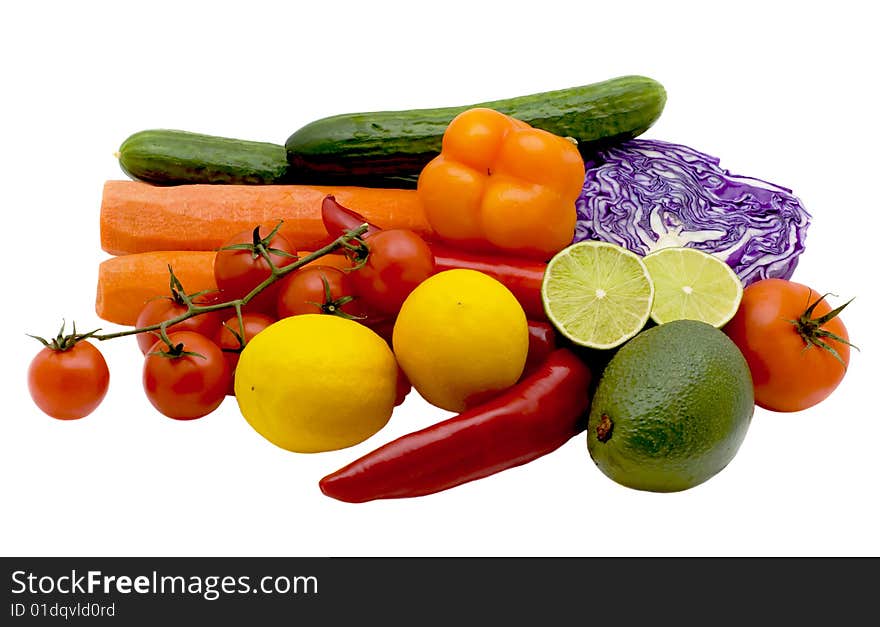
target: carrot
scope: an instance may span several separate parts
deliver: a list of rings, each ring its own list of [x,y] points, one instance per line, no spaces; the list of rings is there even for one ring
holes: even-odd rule
[[[407,228],[428,236],[431,231],[415,190],[291,185],[186,185],[163,187],[140,182],[112,180],[104,184],[100,221],[102,249],[112,254],[119,255],[160,250],[214,250],[236,233],[261,225],[272,227],[280,220],[285,220],[280,232],[298,249],[315,249],[330,240],[321,218],[321,200],[328,194],[334,195],[338,201],[357,210],[371,222],[383,228]]]
[[[214,251],[158,251],[133,254],[109,258],[99,265],[96,305],[96,315],[107,321],[122,325],[134,325],[141,308],[149,299],[170,294],[170,278],[167,266],[171,266],[187,292],[191,293],[199,291],[216,289],[213,271]],[[349,260],[341,254],[328,254],[307,265],[329,265],[343,269],[351,267]],[[308,255],[308,251],[299,251],[300,256]]]
[[[170,280],[168,268],[169,263],[187,292],[216,289],[213,273],[213,260],[215,253],[208,251],[168,251],[162,252],[151,252],[110,258],[100,263],[99,268],[96,301],[96,314],[103,319],[120,325],[134,325],[140,310],[149,299],[170,294]]]

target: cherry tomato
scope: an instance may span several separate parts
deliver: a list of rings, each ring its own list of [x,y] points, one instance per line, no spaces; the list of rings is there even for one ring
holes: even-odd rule
[[[43,348],[31,361],[28,372],[28,387],[33,400],[42,411],[54,418],[64,420],[71,420],[83,418],[93,412],[105,397],[109,384],[109,371],[104,357],[96,347],[87,341],[79,341],[70,348],[59,350],[49,347]]]
[[[136,321],[136,328],[154,325],[181,315],[187,311],[186,305],[172,297],[164,297],[148,301],[142,309]],[[182,331],[190,331],[210,337],[214,336],[220,328],[223,318],[228,312],[213,311],[197,315],[170,326],[166,329],[167,333]],[[157,332],[145,332],[137,334],[137,341],[142,353],[146,354],[156,342],[158,338]],[[197,303],[203,304],[218,297],[214,295],[204,299],[196,299]]]
[[[434,273],[435,269],[434,255],[426,242],[415,232],[403,229],[392,229],[375,233],[367,240],[370,251],[365,265],[352,273],[352,277],[356,291],[366,304],[381,312],[395,316],[404,301],[414,288]]]
[[[241,324],[236,316],[227,319],[214,338],[215,343],[220,347],[226,360],[232,375],[227,393],[229,395],[234,395],[233,377],[240,355],[239,349],[243,346],[235,334],[236,333],[243,338],[245,344],[261,331],[275,322],[275,318],[263,313],[250,312],[242,314]]]
[[[823,296],[806,286],[782,279],[767,279],[753,283],[744,289],[742,301],[736,315],[723,329],[739,348],[748,362],[753,380],[756,404],[770,410],[784,412],[799,411],[815,405],[829,396],[843,379],[850,357],[849,335],[841,319],[836,316],[824,322],[815,320],[831,312],[832,308],[824,299],[809,310]]]
[[[182,420],[199,418],[208,414],[218,407],[225,398],[231,375],[226,359],[218,346],[211,339],[188,330],[169,334],[171,344],[181,349],[176,356],[160,354],[159,350],[168,352],[169,346],[161,340],[155,343],[145,358],[143,370],[143,385],[148,398],[155,408],[167,417]]]
[[[259,250],[266,250],[275,267],[284,267],[296,261],[296,249],[282,234],[269,232],[260,226],[257,237],[253,231],[243,231],[230,238],[216,254],[214,264],[214,275],[217,286],[223,293],[227,301],[242,298],[271,275],[271,269],[265,258],[260,254]],[[278,291],[277,281],[259,293],[247,306],[248,310],[273,314]],[[229,246],[243,246],[248,247],[243,249],[223,250]]]
[[[304,267],[281,279],[276,306],[276,312],[279,319],[295,315],[310,313],[332,313],[337,310],[350,315],[360,315],[360,311],[355,301],[351,300],[353,292],[350,276],[338,268],[321,265]]]

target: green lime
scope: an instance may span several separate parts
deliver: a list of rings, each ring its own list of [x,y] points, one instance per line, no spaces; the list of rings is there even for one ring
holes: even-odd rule
[[[636,335],[648,321],[654,296],[654,288],[645,265],[637,254],[614,244],[596,241],[583,241],[571,245],[558,253],[548,262],[542,285],[542,301],[548,317],[560,333],[576,344],[597,349],[607,349],[615,347]]]
[[[718,473],[732,460],[744,439],[754,410],[753,386],[748,365],[735,344],[721,331],[701,321],[679,320],[651,328],[639,334],[619,349],[604,370],[592,402],[587,430],[588,450],[596,465],[609,477],[622,485],[641,490],[668,492],[684,490],[702,483]]]
[[[728,322],[735,314],[742,298],[743,289],[741,281],[728,264],[714,255],[696,249],[683,248],[665,248],[649,254],[643,258],[655,287],[655,296],[650,318],[660,325],[675,320],[698,320],[719,328]]]

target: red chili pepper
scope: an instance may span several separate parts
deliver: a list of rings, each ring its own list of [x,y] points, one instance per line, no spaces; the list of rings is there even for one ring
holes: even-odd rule
[[[541,297],[541,287],[546,266],[544,262],[502,256],[468,252],[434,242],[428,243],[434,253],[436,272],[452,269],[461,268],[479,271],[491,276],[506,286],[512,293],[522,306],[527,318],[534,320],[547,320]]]
[[[557,338],[555,329],[550,323],[528,320],[529,342],[527,358],[523,373],[520,378],[521,380],[530,374],[543,363],[546,359],[557,347]]]
[[[337,202],[334,196],[328,195],[323,198],[321,210],[322,212],[322,221],[326,230],[332,239],[338,237],[347,231],[354,230],[364,224],[368,224],[368,229],[361,237],[366,238],[382,229],[369,223],[363,216]]]
[[[322,479],[319,486],[325,495],[345,502],[364,502],[376,499],[413,497],[434,493],[526,463],[553,451],[585,428],[584,418],[589,405],[590,371],[582,361],[567,349],[557,349],[529,376],[494,399],[442,422],[394,440]]]
[[[543,262],[518,258],[465,251],[435,242],[428,242],[435,256],[436,272],[459,268],[476,270],[491,276],[506,286],[519,301],[528,319],[543,321],[547,320],[541,297],[541,287],[546,266]],[[362,216],[338,203],[333,196],[326,196],[322,203],[322,218],[325,228],[331,236],[337,237],[346,231],[355,229],[367,222]],[[364,238],[382,229],[370,223]]]

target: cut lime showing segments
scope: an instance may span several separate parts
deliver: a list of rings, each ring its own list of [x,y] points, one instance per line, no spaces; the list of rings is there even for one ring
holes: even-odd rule
[[[655,295],[651,318],[658,324],[685,319],[702,321],[719,329],[735,315],[742,297],[743,289],[741,281],[727,263],[715,256],[693,248],[665,248],[649,254],[643,258],[655,287]]]
[[[654,288],[647,269],[641,258],[633,252],[611,243],[595,241],[582,241],[574,244],[559,252],[548,262],[542,285],[542,299],[547,316],[559,332],[576,344],[597,349],[607,349],[615,347],[636,335],[648,321],[654,297]]]

